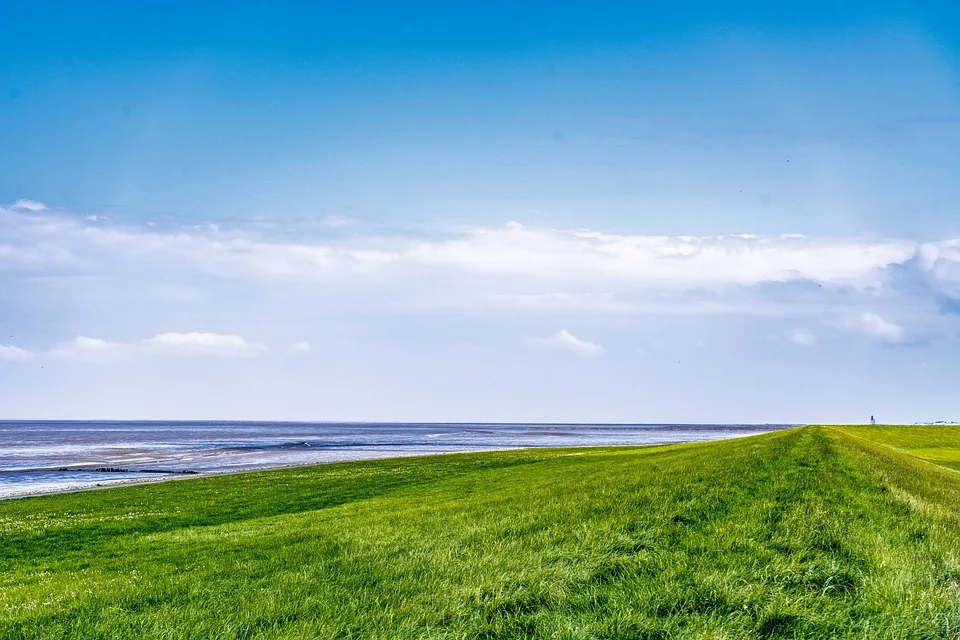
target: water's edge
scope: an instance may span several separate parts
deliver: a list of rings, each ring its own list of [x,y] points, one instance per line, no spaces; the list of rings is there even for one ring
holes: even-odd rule
[[[22,497],[237,472],[243,472],[337,462],[436,454],[547,447],[632,446],[715,440],[755,434],[797,426],[791,425],[522,424],[484,423],[362,423],[87,421],[0,421],[0,498]]]

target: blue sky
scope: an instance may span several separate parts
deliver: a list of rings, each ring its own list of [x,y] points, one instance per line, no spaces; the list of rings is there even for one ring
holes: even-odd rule
[[[0,201],[0,412],[6,417],[69,417],[762,422],[960,419],[960,401],[954,392],[960,339],[960,11],[951,3],[813,3],[786,8],[765,3],[603,3],[455,3],[249,4],[13,2],[0,5]]]

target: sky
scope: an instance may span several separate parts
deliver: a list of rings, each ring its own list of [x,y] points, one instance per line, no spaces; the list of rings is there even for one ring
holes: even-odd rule
[[[950,2],[670,3],[502,2],[314,3],[58,2],[7,0],[0,11],[0,418],[784,423],[960,420],[960,19],[960,7]]]

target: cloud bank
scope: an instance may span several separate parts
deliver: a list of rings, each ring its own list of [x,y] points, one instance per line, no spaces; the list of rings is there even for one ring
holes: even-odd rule
[[[960,239],[921,244],[903,239],[815,239],[793,234],[770,237],[743,235],[711,237],[676,237],[605,234],[593,231],[532,228],[513,222],[497,228],[477,227],[430,235],[353,235],[347,238],[316,237],[310,240],[297,232],[297,222],[274,234],[256,225],[225,227],[221,225],[147,226],[94,223],[86,217],[48,213],[40,202],[27,207],[19,204],[0,210],[0,268],[9,273],[51,272],[61,268],[74,275],[103,273],[120,266],[149,268],[158,266],[227,278],[256,278],[359,285],[443,275],[449,279],[468,279],[505,294],[524,288],[544,294],[580,292],[600,293],[635,288],[669,291],[718,290],[734,286],[749,287],[764,283],[813,282],[837,287],[878,288],[890,280],[890,268],[911,263],[946,294],[960,292]]]
[[[534,227],[513,223],[496,226],[405,231],[372,229],[362,221],[346,226],[323,219],[186,225],[169,220],[129,220],[23,202],[0,208],[0,366],[7,374],[0,398],[8,416],[412,420],[808,421],[864,419],[870,415],[943,418],[957,406],[952,389],[960,338],[960,240],[947,238],[925,243],[907,238],[724,235],[705,237],[614,234],[593,230]],[[904,378],[918,384],[904,392]]]
[[[93,214],[57,212],[34,200],[21,200],[0,210],[0,283],[75,282],[78,287],[99,287],[97,295],[119,297],[119,290],[161,292],[186,309],[208,304],[217,295],[252,301],[268,297],[290,309],[347,309],[374,312],[412,311],[425,312],[456,308],[475,313],[705,314],[716,313],[795,317],[806,325],[817,321],[890,344],[910,344],[917,336],[946,335],[957,329],[939,312],[960,307],[960,239],[921,242],[900,238],[814,238],[796,234],[758,236],[747,234],[704,237],[613,234],[591,230],[535,228],[512,222],[496,227],[477,227],[403,233],[353,230],[346,236],[326,219],[246,224],[181,224],[159,221],[121,222]],[[136,344],[115,343],[96,338],[81,338],[60,347],[60,353],[109,354],[136,352],[223,355],[247,355],[264,349],[230,333],[216,330],[209,333],[161,333]],[[794,344],[813,347],[815,334],[811,328],[790,336]],[[560,332],[549,339],[576,350],[573,334]],[[307,343],[286,349],[288,353],[309,351]],[[9,350],[3,359],[23,359],[27,356]]]

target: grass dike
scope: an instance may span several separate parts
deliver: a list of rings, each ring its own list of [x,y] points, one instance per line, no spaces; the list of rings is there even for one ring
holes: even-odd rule
[[[960,633],[960,427],[807,427],[717,442],[663,446],[520,450],[343,463],[0,501],[0,638],[703,638],[956,638]]]

